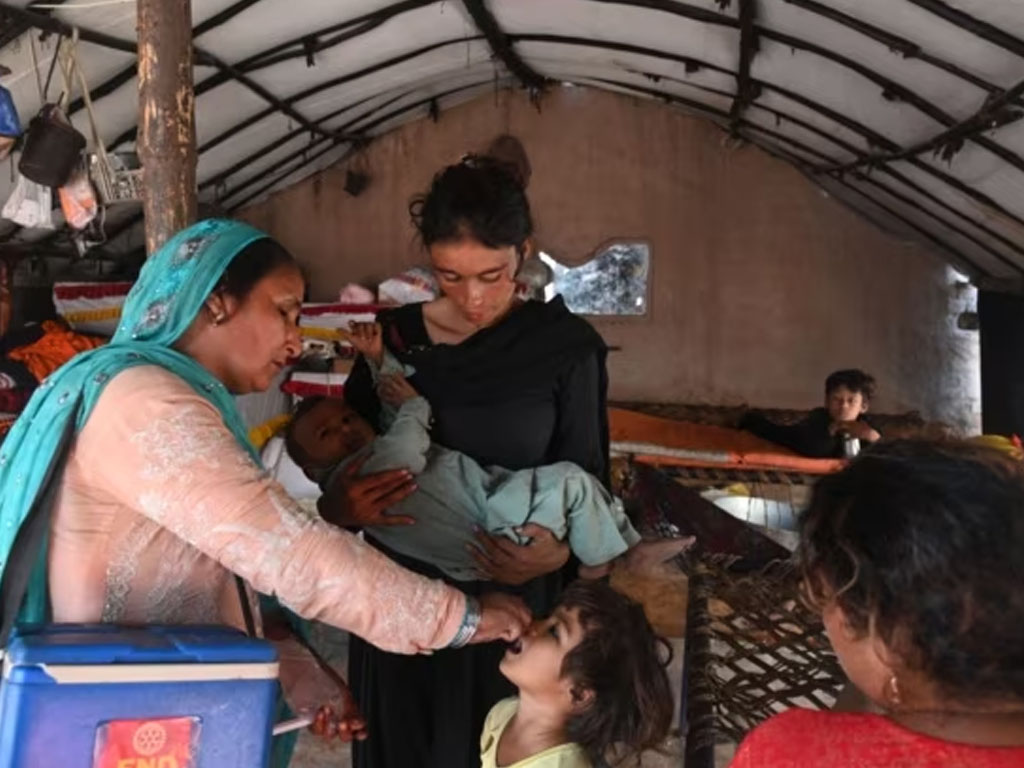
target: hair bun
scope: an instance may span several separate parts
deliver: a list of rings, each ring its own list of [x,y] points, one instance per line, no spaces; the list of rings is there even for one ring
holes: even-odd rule
[[[509,134],[501,134],[490,143],[484,155],[508,171],[518,182],[523,189],[527,189],[532,173],[532,168],[525,148],[519,139]]]

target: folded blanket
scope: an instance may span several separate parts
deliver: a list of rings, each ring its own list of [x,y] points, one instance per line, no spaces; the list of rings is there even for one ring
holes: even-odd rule
[[[36,341],[28,345],[9,351],[7,357],[11,360],[23,363],[35,378],[40,382],[78,353],[94,349],[105,343],[105,339],[77,333],[54,321],[43,322],[43,335]]]

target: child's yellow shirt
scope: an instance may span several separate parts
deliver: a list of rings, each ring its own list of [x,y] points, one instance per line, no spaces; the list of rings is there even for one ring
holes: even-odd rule
[[[481,768],[592,768],[592,764],[586,757],[582,749],[576,743],[567,743],[549,749],[507,766],[498,766],[497,761],[498,746],[504,730],[518,710],[518,698],[510,698],[500,702],[493,707],[485,722],[481,737]]]

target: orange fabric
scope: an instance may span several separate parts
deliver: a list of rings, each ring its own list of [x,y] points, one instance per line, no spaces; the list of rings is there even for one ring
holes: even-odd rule
[[[22,362],[40,382],[77,354],[101,346],[106,340],[102,338],[77,333],[54,321],[45,321],[43,325],[44,335],[34,343],[8,352],[8,358]]]
[[[636,443],[634,459],[642,463],[661,465],[732,468],[737,469],[774,469],[812,474],[826,474],[839,470],[844,464],[843,460],[807,458],[743,430],[685,422],[662,418],[623,409],[609,408],[610,436],[612,443]],[[671,455],[675,451],[685,451],[693,455]]]

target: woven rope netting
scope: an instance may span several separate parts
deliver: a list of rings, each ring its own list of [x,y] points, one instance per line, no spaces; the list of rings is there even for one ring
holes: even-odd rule
[[[727,742],[738,743],[751,729],[777,712],[794,707],[822,709],[831,707],[845,679],[818,618],[799,599],[799,577],[790,561],[776,562],[757,573],[737,574],[729,571],[727,558],[706,557],[695,565],[690,580],[689,638],[692,643],[689,700],[692,714],[687,737],[691,747]]]

